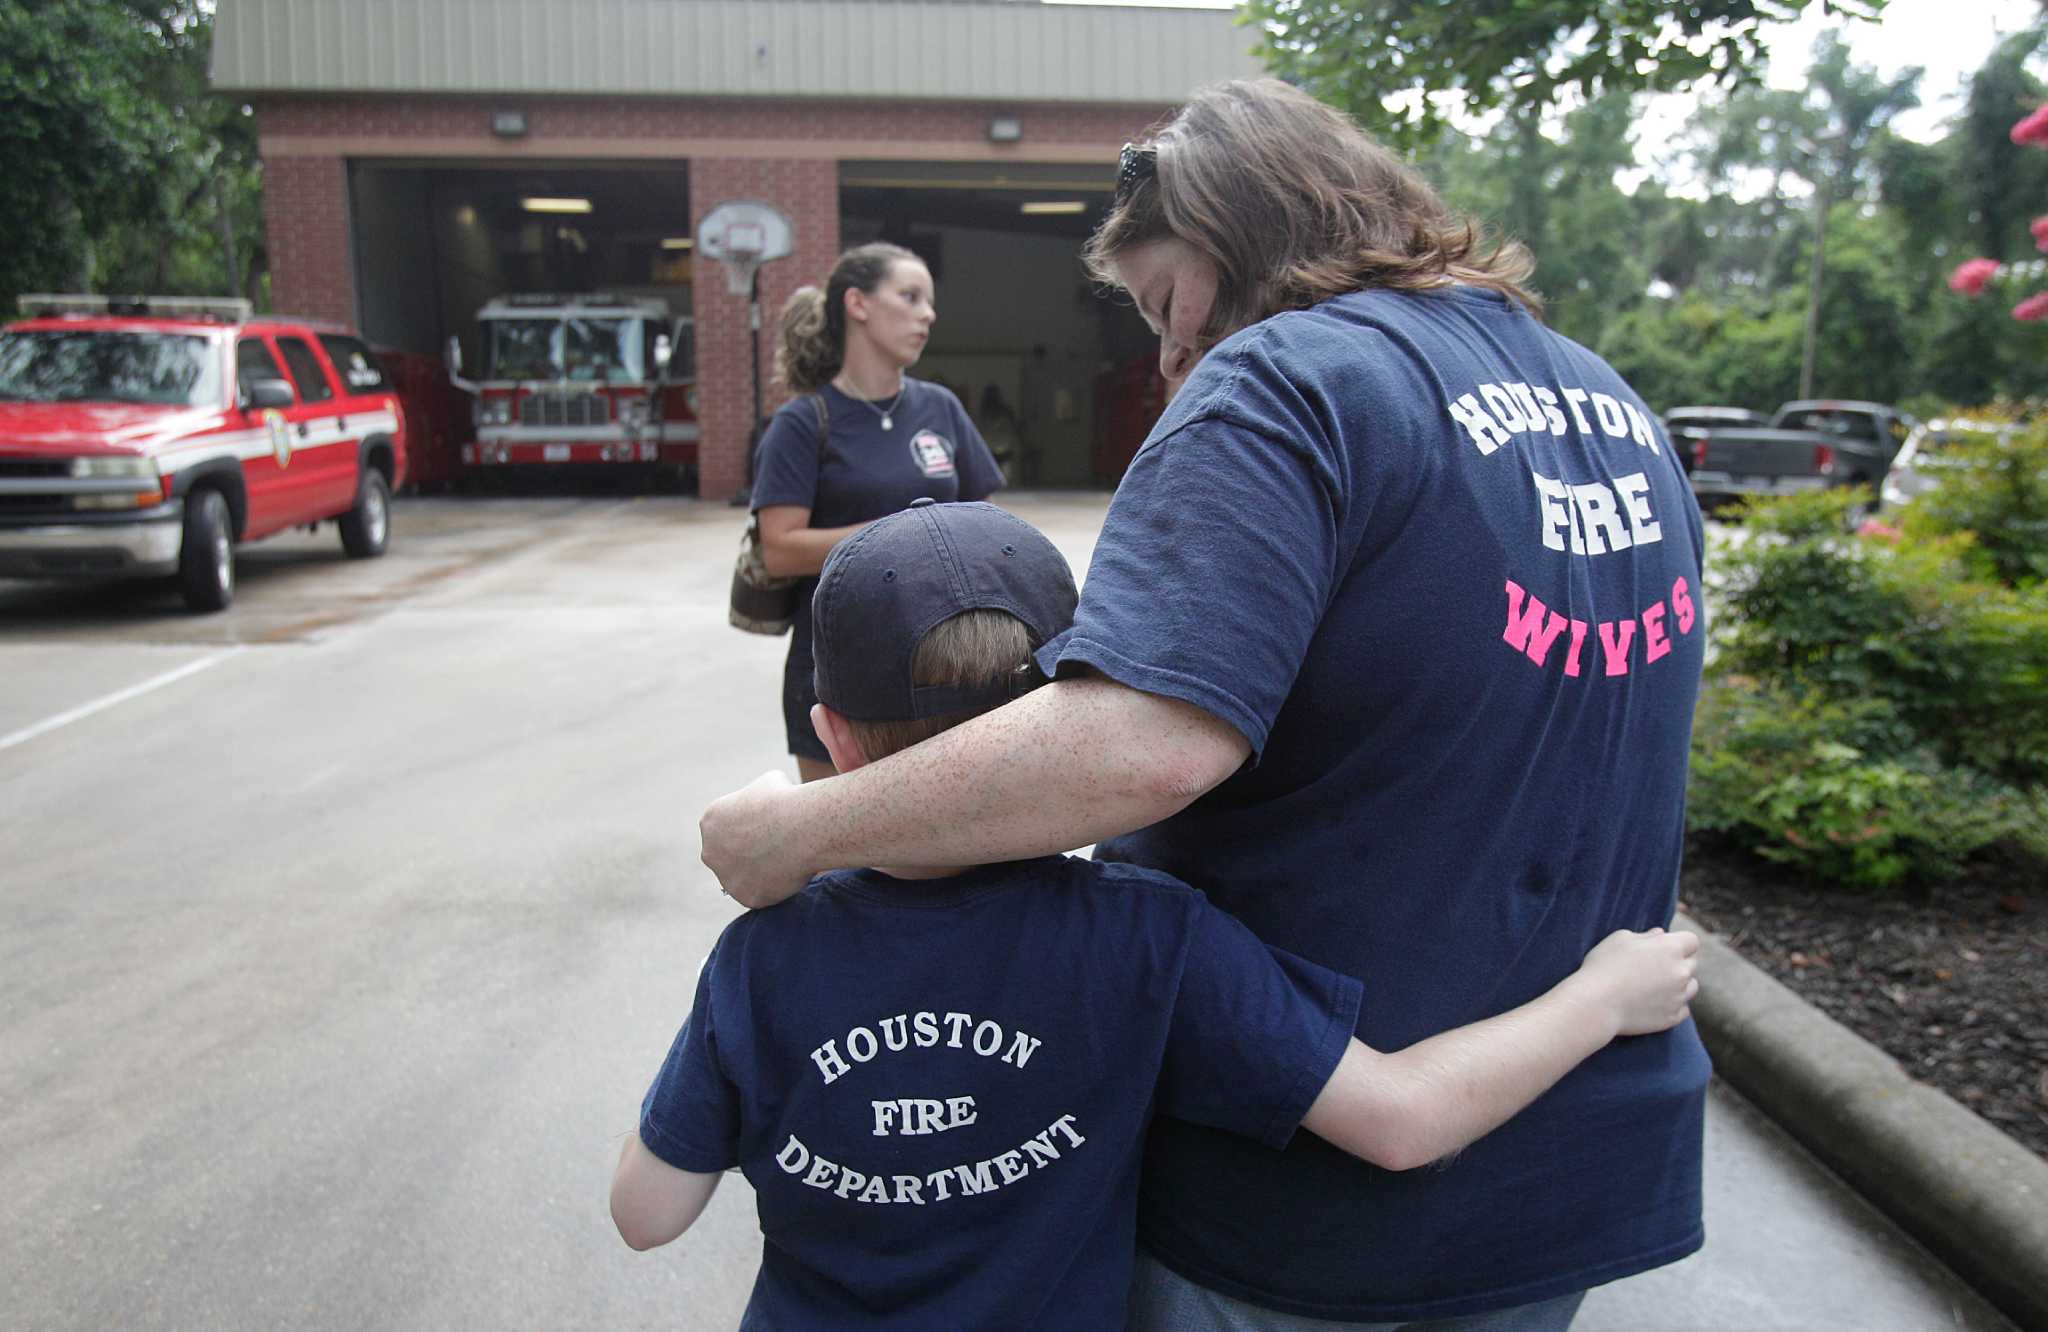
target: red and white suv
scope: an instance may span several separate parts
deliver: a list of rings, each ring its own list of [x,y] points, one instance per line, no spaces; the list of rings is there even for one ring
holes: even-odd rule
[[[225,608],[234,594],[233,546],[292,527],[336,520],[345,552],[359,559],[383,554],[389,537],[391,494],[405,479],[405,439],[398,399],[366,344],[339,327],[284,317],[253,317],[247,301],[31,295],[18,301],[33,316],[0,329],[0,577],[47,579],[174,575],[187,606],[202,612]]]

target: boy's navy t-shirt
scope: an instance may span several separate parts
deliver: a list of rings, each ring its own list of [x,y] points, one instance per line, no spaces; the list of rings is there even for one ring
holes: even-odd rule
[[[1606,364],[1493,293],[1455,287],[1435,294],[1357,293],[1266,320],[1220,343],[1198,366],[1127,471],[1096,547],[1073,630],[1040,653],[1049,673],[1089,667],[1132,687],[1194,703],[1246,735],[1255,761],[1175,818],[1104,844],[1098,854],[1163,869],[1199,887],[1268,943],[1373,983],[1359,1036],[1387,1050],[1525,1003],[1568,974],[1607,932],[1667,924],[1675,906],[1687,754],[1704,639],[1699,511],[1656,418]],[[1508,1123],[1440,1168],[1393,1175],[1305,1136],[1279,1156],[1210,1129],[1162,1120],[1154,1130],[1141,1200],[1141,1238],[1162,1261],[1196,1282],[1287,1312],[1360,1322],[1441,1318],[1544,1299],[1674,1260],[1701,1244],[1701,1126],[1709,1062],[1689,1021],[1670,1033],[1615,1042]]]
[[[829,873],[784,905],[735,919],[704,963],[692,1011],[644,1102],[640,1133],[651,1152],[680,1169],[707,1173],[739,1165],[755,1188],[765,1247],[747,1324],[780,1329],[858,1327],[1123,1329],[1135,1243],[1136,1197],[1145,1127],[1156,1110],[1247,1136],[1264,1152],[1286,1144],[1347,1048],[1360,1002],[1360,983],[1272,950],[1184,885],[1149,870],[1055,857],[979,868],[948,880],[898,881],[873,871]]]
[[[820,455],[816,410],[809,395],[797,396],[777,409],[761,439],[751,503],[754,510],[777,505],[808,507],[813,528],[831,528],[875,520],[908,507],[913,500],[927,496],[939,502],[983,500],[1005,485],[1001,469],[956,396],[943,386],[905,376],[902,394],[890,413],[891,427],[884,431],[877,407],[828,385],[817,391],[826,408],[828,439]],[[805,579],[794,619],[792,651],[804,658],[812,652],[811,598],[817,579]]]

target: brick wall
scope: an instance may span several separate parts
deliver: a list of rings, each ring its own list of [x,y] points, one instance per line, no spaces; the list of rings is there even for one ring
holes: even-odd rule
[[[1106,176],[1119,147],[1167,111],[1160,106],[1003,105],[939,102],[620,98],[305,96],[258,99],[274,302],[280,310],[352,323],[356,309],[348,211],[347,162],[352,157],[516,166],[522,161],[688,161],[693,225],[720,201],[746,198],[770,203],[792,217],[796,253],[762,269],[764,411],[783,399],[772,383],[772,327],[781,302],[798,284],[823,281],[839,249],[838,164],[842,159],[916,157],[1096,162]],[[742,485],[752,408],[746,301],[726,293],[722,268],[701,261],[693,288],[699,373],[701,495],[723,499]],[[496,139],[488,132],[492,111],[524,110],[529,132],[516,140]],[[989,117],[999,113],[1020,118],[1025,138],[1015,145],[988,144]]]
[[[281,157],[264,163],[264,208],[273,303],[279,312],[352,324],[356,317],[346,164],[340,157]]]
[[[692,233],[712,207],[725,200],[744,199],[772,204],[790,218],[795,240],[791,256],[762,266],[759,284],[763,326],[759,333],[764,413],[787,397],[773,383],[774,326],[783,301],[800,285],[823,283],[840,249],[837,161],[710,158],[691,161]],[[729,293],[722,265],[699,259],[692,290],[696,321],[700,435],[700,495],[726,497],[744,484],[747,443],[753,409],[747,300]]]

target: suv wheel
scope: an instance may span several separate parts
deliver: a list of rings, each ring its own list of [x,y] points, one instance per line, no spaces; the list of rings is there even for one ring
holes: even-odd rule
[[[234,575],[231,514],[225,498],[218,490],[202,489],[189,496],[185,509],[177,578],[186,607],[196,612],[212,612],[224,609],[233,601]]]
[[[346,553],[353,558],[363,559],[382,555],[388,545],[390,517],[390,488],[381,472],[373,468],[365,471],[362,477],[355,506],[339,520],[340,535]]]

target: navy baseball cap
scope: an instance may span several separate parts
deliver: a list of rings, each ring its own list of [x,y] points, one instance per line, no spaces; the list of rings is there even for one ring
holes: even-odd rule
[[[992,707],[1017,695],[1023,682],[1040,680],[1030,661],[1021,663],[1018,684],[915,686],[912,665],[918,646],[935,626],[968,610],[1005,610],[1025,623],[1036,647],[1070,627],[1079,595],[1067,561],[1041,532],[1015,516],[986,502],[940,504],[922,497],[906,509],[873,522],[835,547],[824,565],[813,599],[816,695],[822,703],[857,721],[904,721]]]

